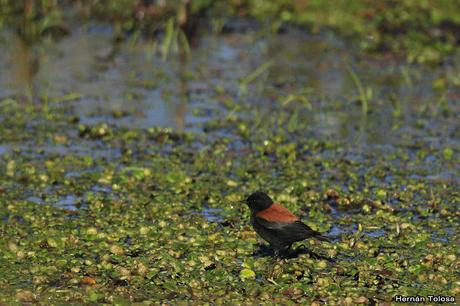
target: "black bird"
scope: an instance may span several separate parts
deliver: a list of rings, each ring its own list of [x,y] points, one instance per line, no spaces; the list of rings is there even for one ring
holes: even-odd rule
[[[255,231],[265,240],[270,243],[275,252],[275,256],[281,255],[279,253],[288,251],[293,243],[302,240],[313,237],[319,240],[326,241],[330,241],[330,239],[315,231],[305,224],[296,216],[287,209],[280,205],[275,203],[266,193],[258,191],[254,193],[247,198],[246,203],[251,210],[251,223]]]

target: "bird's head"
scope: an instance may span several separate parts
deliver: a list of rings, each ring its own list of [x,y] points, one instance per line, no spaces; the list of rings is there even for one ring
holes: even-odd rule
[[[252,212],[258,212],[268,208],[273,204],[273,201],[266,193],[259,191],[250,195],[246,200],[246,204],[248,205]]]

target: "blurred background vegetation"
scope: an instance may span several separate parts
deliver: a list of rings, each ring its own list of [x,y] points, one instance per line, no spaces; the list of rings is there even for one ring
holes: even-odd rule
[[[275,32],[283,31],[289,25],[300,26],[313,33],[328,29],[355,40],[362,50],[372,53],[392,52],[403,55],[411,62],[425,62],[438,63],[455,53],[460,41],[460,1],[444,0],[384,0],[380,1],[364,0],[338,0],[334,1],[312,0],[229,0],[86,0],[64,1],[52,0],[0,0],[0,29],[9,29],[15,31],[24,41],[31,43],[46,36],[57,38],[71,32],[76,20],[82,23],[97,19],[113,23],[114,39],[120,40],[130,35],[161,36],[170,28],[179,29],[192,43],[198,29],[207,29],[218,32],[232,30],[228,23],[229,19],[244,18],[256,21],[256,26],[264,30]]]

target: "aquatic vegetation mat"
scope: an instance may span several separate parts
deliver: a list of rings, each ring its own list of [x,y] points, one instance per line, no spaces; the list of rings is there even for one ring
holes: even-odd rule
[[[411,139],[392,146],[366,146],[359,148],[341,141],[318,137],[300,115],[294,120],[292,112],[310,109],[301,102],[293,102],[295,107],[268,106],[257,108],[227,101],[226,107],[237,110],[218,120],[207,122],[208,134],[173,131],[159,128],[139,129],[106,124],[84,125],[58,106],[47,112],[9,100],[2,100],[0,127],[3,142],[10,145],[0,154],[0,300],[4,303],[86,304],[91,303],[123,304],[190,303],[200,304],[208,302],[217,304],[260,303],[290,304],[312,302],[318,304],[360,304],[391,302],[393,296],[436,295],[458,297],[460,292],[458,234],[459,230],[458,147],[436,143],[424,134],[411,133]],[[312,227],[334,238],[332,243],[311,240],[296,244],[300,251],[291,260],[276,260],[265,250],[248,224],[249,210],[240,202],[248,193],[260,189],[267,190],[277,200],[300,216]]]

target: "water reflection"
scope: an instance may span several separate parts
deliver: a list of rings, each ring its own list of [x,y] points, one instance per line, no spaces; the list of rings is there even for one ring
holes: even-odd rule
[[[33,90],[33,81],[39,69],[39,57],[35,49],[18,35],[14,35],[11,39],[11,50],[15,50],[14,52],[10,52],[9,61],[1,66],[6,66],[4,72],[9,71],[8,75],[10,76],[5,83],[7,87],[11,86],[14,93],[18,94],[25,94],[29,97],[32,96]]]

